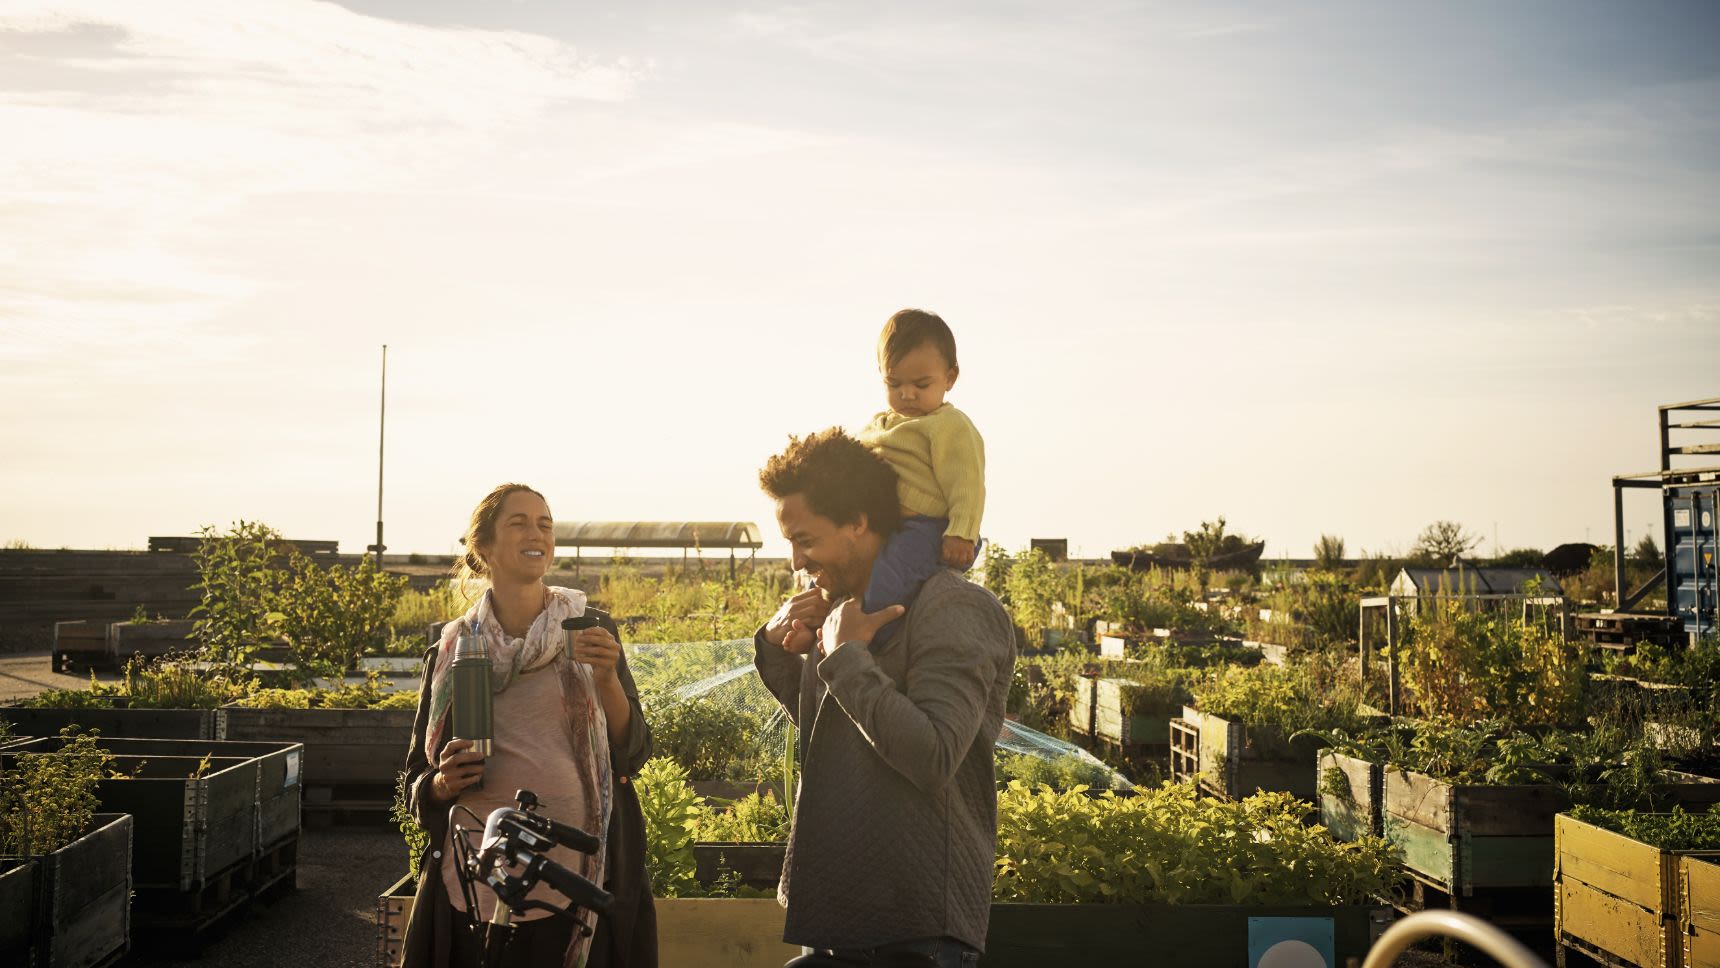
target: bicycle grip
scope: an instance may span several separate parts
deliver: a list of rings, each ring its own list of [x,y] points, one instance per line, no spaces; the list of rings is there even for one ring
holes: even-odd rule
[[[535,862],[540,879],[568,898],[576,905],[596,910],[606,910],[614,896],[576,873],[563,866],[540,855]]]

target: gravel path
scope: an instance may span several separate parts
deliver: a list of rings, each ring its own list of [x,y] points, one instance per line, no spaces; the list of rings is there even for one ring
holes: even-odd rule
[[[301,834],[296,889],[270,903],[255,903],[216,929],[197,957],[187,958],[136,950],[120,965],[137,968],[190,964],[239,968],[369,968],[378,964],[378,936],[374,910],[377,898],[405,872],[405,847],[397,832],[379,829],[336,828],[307,830]]]

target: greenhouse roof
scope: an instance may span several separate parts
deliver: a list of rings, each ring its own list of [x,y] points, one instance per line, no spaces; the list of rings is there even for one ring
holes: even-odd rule
[[[759,527],[752,522],[666,522],[624,521],[620,522],[560,522],[555,525],[555,542],[557,547],[723,549],[757,549],[762,547]]]
[[[1541,591],[1549,596],[1563,593],[1560,584],[1546,569],[1535,567],[1484,567],[1465,566],[1451,569],[1404,567],[1392,585],[1394,595],[1436,594],[1442,592],[1458,595],[1507,595],[1523,593],[1532,582],[1539,581]]]

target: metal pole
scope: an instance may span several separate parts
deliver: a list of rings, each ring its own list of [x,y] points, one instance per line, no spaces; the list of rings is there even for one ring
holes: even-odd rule
[[[383,506],[384,456],[386,413],[386,366],[387,344],[382,344],[381,399],[379,413],[379,445],[376,541],[374,546],[376,567],[379,572],[382,568],[382,558],[385,547],[383,539]]]
[[[1623,503],[1623,489],[1615,479],[1614,483],[1615,539],[1615,593],[1614,606],[1616,611],[1622,611],[1626,596],[1627,580],[1624,544]]]
[[[1399,673],[1397,659],[1397,634],[1396,597],[1388,595],[1386,610],[1387,636],[1388,710],[1389,714],[1395,716],[1400,713],[1399,702]]]

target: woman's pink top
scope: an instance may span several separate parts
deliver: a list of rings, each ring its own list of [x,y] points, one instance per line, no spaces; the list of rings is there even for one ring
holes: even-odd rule
[[[571,751],[571,729],[562,714],[560,681],[554,664],[522,675],[494,698],[493,750],[485,765],[482,789],[467,788],[457,800],[481,818],[475,822],[462,811],[455,815],[455,822],[480,829],[469,841],[475,849],[481,839],[481,823],[495,807],[514,807],[514,792],[523,789],[536,793],[542,806],[538,812],[571,824],[584,813],[578,809],[582,798]],[[444,880],[453,908],[464,912],[467,906],[461,889],[452,842],[454,834],[450,824],[449,842],[444,845],[442,864]],[[549,857],[575,873],[583,873],[582,854],[557,846]],[[476,887],[482,920],[487,921],[495,914],[496,898],[487,886]],[[564,907],[567,899],[541,882],[528,897]],[[551,916],[546,911],[515,912],[514,920],[531,920]],[[586,831],[602,838],[606,831]]]

